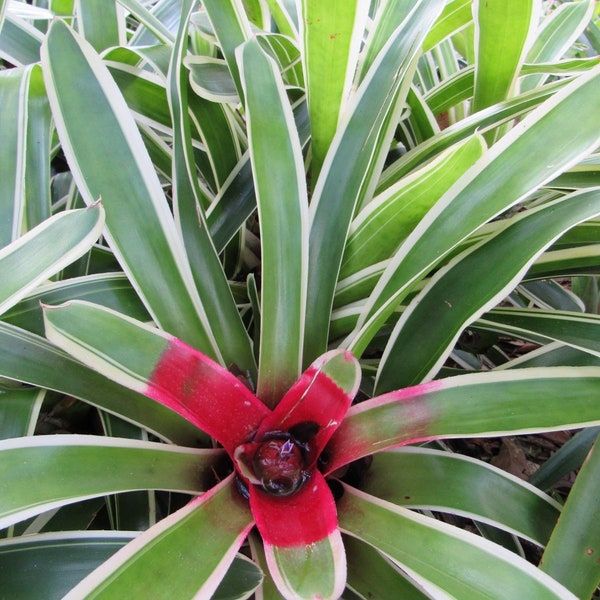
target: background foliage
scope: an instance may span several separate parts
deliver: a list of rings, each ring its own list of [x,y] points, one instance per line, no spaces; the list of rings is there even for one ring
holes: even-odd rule
[[[46,339],[42,307],[82,299],[179,337],[245,379],[271,408],[305,368],[329,348],[347,348],[360,360],[363,376],[359,397],[330,444],[342,465],[350,441],[355,445],[347,473],[336,472],[344,491],[337,507],[348,559],[347,597],[461,598],[590,598],[600,581],[600,450],[596,441],[600,419],[600,336],[598,275],[600,271],[600,86],[598,4],[590,0],[551,2],[536,0],[340,0],[324,3],[308,0],[117,0],[53,0],[26,2],[0,0],[0,439],[0,571],[5,598],[59,598],[123,546],[144,532],[170,533],[173,513],[228,472],[221,452],[202,431],[169,410],[95,370],[96,358],[83,363]],[[227,525],[209,519],[227,513],[228,499],[217,491],[193,524],[169,538],[168,571],[149,578],[156,597],[172,597],[174,582],[182,582],[178,597],[189,597],[216,580],[215,598],[279,597],[266,569],[260,539],[255,534],[226,565]],[[455,453],[461,439],[581,429],[526,482],[481,461]],[[415,401],[360,405],[368,397],[439,380],[437,392],[407,391]],[[552,487],[566,474],[582,467],[567,500]],[[149,583],[133,576],[122,589]],[[201,537],[212,540],[208,550],[195,548]],[[421,400],[432,412],[418,415]]]

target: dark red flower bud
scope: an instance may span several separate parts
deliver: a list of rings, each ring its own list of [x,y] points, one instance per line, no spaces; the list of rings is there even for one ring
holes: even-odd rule
[[[271,439],[262,443],[254,457],[253,464],[255,473],[265,490],[275,495],[286,496],[295,492],[305,480],[304,463],[301,449],[290,439]]]

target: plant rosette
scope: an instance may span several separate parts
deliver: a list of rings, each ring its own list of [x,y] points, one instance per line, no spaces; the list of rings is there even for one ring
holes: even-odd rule
[[[235,376],[206,356],[176,339],[172,340],[153,371],[146,394],[187,418],[193,413],[193,422],[222,444],[233,461],[240,493],[248,499],[254,520],[264,544],[267,563],[275,581],[279,583],[279,566],[282,555],[308,549],[313,553],[318,549],[332,554],[335,563],[336,581],[332,597],[340,596],[344,588],[346,567],[343,544],[338,527],[335,500],[325,478],[327,472],[322,452],[344,417],[358,389],[361,373],[358,361],[347,351],[333,350],[318,358],[301,376],[272,411]],[[213,403],[213,390],[220,398]]]

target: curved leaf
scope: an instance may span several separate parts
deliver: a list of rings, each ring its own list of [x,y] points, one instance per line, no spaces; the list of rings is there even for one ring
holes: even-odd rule
[[[13,306],[40,283],[58,272],[88,251],[101,234],[104,223],[104,211],[99,203],[88,208],[62,212],[48,219],[12,243],[0,250],[0,270],[4,274],[0,285],[0,314]]]
[[[548,490],[561,479],[576,469],[580,467],[595,441],[600,433],[600,427],[589,427],[577,433],[567,442],[563,445],[546,460],[543,465],[530,476],[528,482],[543,490]]]
[[[229,476],[213,489],[188,504],[136,538],[94,571],[65,596],[65,600],[71,600],[91,595],[96,598],[112,599],[126,596],[141,597],[151,597],[157,600],[177,598],[211,597],[224,577],[238,550],[253,524],[252,517],[246,503],[239,495],[233,482],[233,476]]]
[[[525,60],[530,63],[544,63],[555,61],[561,58],[582,33],[584,28],[589,22],[593,12],[594,3],[589,0],[574,3],[562,3],[557,6],[544,21],[533,42]],[[525,77],[519,82],[520,91],[526,91],[532,89],[541,84],[545,78],[539,75]]]
[[[416,58],[424,35],[441,10],[443,2],[418,2],[409,15],[390,37],[347,106],[320,173],[311,202],[311,222],[309,252],[309,276],[308,281],[304,365],[309,363],[326,350],[335,288],[349,226],[356,209],[371,192],[380,170],[395,126],[394,114],[401,107],[416,65]]]
[[[374,496],[401,506],[422,510],[442,511],[469,517],[498,527],[541,545],[546,544],[559,517],[561,506],[548,496],[517,478],[486,463],[464,456],[425,448],[405,447],[400,449],[380,453],[374,456],[361,489]],[[490,490],[493,490],[494,501],[490,503]]]
[[[600,509],[600,444],[597,439],[581,468],[567,499],[559,522],[551,537],[539,567],[562,583],[580,598],[587,598],[593,595],[600,581],[600,563],[598,559],[600,534],[600,521],[598,517]]]
[[[24,436],[33,435],[35,427],[44,398],[44,391],[33,388],[25,388],[27,389],[9,390],[0,393],[0,440],[13,438]]]
[[[256,368],[249,337],[246,332],[227,280],[207,227],[202,208],[206,203],[206,198],[199,185],[194,158],[188,112],[187,73],[182,63],[187,49],[187,36],[190,12],[193,8],[194,2],[184,2],[182,9],[184,13],[173,49],[169,70],[168,85],[168,98],[173,124],[173,200],[175,217],[188,254],[195,283],[217,345],[226,365],[235,364],[240,369],[255,377]]]
[[[347,345],[355,354],[359,355],[418,278],[431,269],[464,239],[487,221],[516,203],[529,193],[578,161],[597,146],[600,140],[600,130],[589,126],[588,118],[594,118],[588,111],[596,112],[595,98],[600,92],[600,66],[565,87],[516,126],[489,150],[444,196],[426,216],[400,248],[384,272],[364,309],[356,329]],[[569,145],[562,144],[564,122],[569,122]],[[572,111],[577,111],[582,120],[570,121]],[[537,152],[540,146],[547,149],[544,153]]]
[[[107,239],[124,269],[155,320],[160,326],[193,343],[218,359],[219,353],[204,311],[194,286],[190,267],[159,181],[125,101],[100,58],[87,43],[79,38],[61,21],[55,21],[44,42],[42,62],[52,111],[61,143],[80,192],[88,204],[101,197],[106,213]],[[87,91],[81,94],[64,94],[74,86]]]
[[[269,406],[273,407],[299,375],[302,367],[302,347],[305,316],[308,245],[308,204],[301,145],[285,90],[274,61],[265,54],[255,39],[247,43],[239,49],[238,57],[245,96],[250,153],[261,229],[262,281],[261,307],[268,318],[261,320],[259,363],[258,396]]]
[[[520,281],[537,256],[567,229],[600,213],[600,191],[592,190],[573,194],[507,221],[507,225],[497,234],[459,255],[448,265],[437,272],[423,290],[411,301],[394,328],[381,360],[376,383],[377,393],[412,385],[433,377],[450,352],[464,327],[502,300]],[[467,283],[468,294],[464,292]],[[418,345],[412,342],[418,338]]]
[[[17,438],[0,442],[0,529],[45,511],[77,501],[103,495],[135,490],[160,489],[194,493],[201,491],[212,478],[212,470],[224,453],[218,450],[195,450],[155,443],[96,436],[70,435],[52,435]]]
[[[371,201],[357,216],[351,226],[344,253],[340,274],[340,278],[344,278],[377,262],[390,258],[399,246],[426,213],[435,203],[484,152],[485,144],[480,136],[476,135],[444,152],[422,168],[391,186]]]
[[[131,540],[137,534],[132,532],[96,531],[50,533],[24,536],[0,540],[0,575],[2,579],[2,592],[6,597],[35,600],[43,597],[46,600],[60,600],[70,589],[95,568]]]
[[[231,74],[235,82],[239,97],[243,98],[243,92],[238,62],[236,55],[236,49],[252,37],[251,25],[247,18],[242,2],[238,0],[203,0],[203,6],[208,15]]]
[[[578,312],[501,308],[497,308],[484,316],[478,323],[478,327],[482,328],[502,331],[528,339],[550,338],[597,356],[600,356],[600,316]]]
[[[168,407],[222,443],[230,454],[253,433],[269,410],[236,377],[205,355],[170,335],[105,308],[80,301],[73,301],[61,307],[45,309],[46,334],[54,343],[107,377]],[[236,419],[230,418],[234,412]]]
[[[473,110],[477,111],[504,100],[511,95],[522,64],[531,45],[541,10],[541,0],[478,0],[473,3],[475,27],[475,39],[476,53]]]
[[[313,466],[321,452],[346,413],[359,387],[361,375],[359,363],[350,353],[339,350],[332,350],[318,358],[301,376],[285,394],[275,409],[263,419],[257,432],[257,439],[275,430],[290,431],[295,427],[310,424],[310,444],[310,450],[305,457],[307,466]]]
[[[439,438],[480,437],[575,428],[600,424],[600,404],[596,401],[600,390],[600,369],[593,367],[553,367],[511,370],[464,375],[430,382],[390,393],[365,401],[351,408],[326,449],[330,456],[326,471],[331,472],[340,466],[367,455],[408,443]]]
[[[429,582],[455,598],[510,600],[520,597],[543,600],[575,600],[575,596],[566,589],[524,559],[501,547],[475,535],[384,501],[344,485],[344,495],[338,504],[340,525],[343,530],[367,542],[386,554],[408,571]]]
[[[304,50],[302,54],[306,76],[306,85],[312,133],[312,177],[316,180],[330,144],[337,130],[338,122],[349,93],[358,59],[362,37],[368,14],[369,3],[364,0],[351,1],[341,0],[325,3],[313,0],[302,0],[302,10],[301,29],[300,33]]]
[[[38,286],[35,290],[27,295],[17,304],[2,315],[2,320],[6,322],[41,336],[44,335],[43,313],[42,305],[57,305],[72,299],[81,299],[110,308],[133,318],[146,322],[152,320],[124,273],[115,273],[109,272],[80,277],[74,277]]]
[[[149,400],[145,397],[107,379],[73,359],[52,345],[45,339],[11,325],[0,322],[0,349],[3,357],[0,363],[0,376],[60,392],[83,400],[148,429],[160,437],[185,445],[194,446],[208,442],[206,436],[190,423],[163,406]]]
[[[372,547],[353,537],[345,536],[344,542],[348,563],[348,588],[357,593],[360,598],[384,598],[390,596],[404,600],[431,600],[431,596],[424,593],[416,583],[410,581],[407,574],[403,572]]]
[[[254,485],[250,490],[250,503],[259,531],[263,537],[266,560],[272,578],[284,597],[290,599],[338,599],[344,589],[346,578],[346,565],[344,548],[337,524],[335,502],[327,484],[320,472],[315,471],[312,476],[298,492],[290,497],[280,498],[263,492]]]

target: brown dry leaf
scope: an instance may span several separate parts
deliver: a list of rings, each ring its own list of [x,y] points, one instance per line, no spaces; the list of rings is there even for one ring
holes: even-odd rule
[[[517,442],[510,438],[502,438],[501,441],[499,453],[491,460],[491,464],[526,481],[532,473],[537,469],[536,465],[528,460],[522,448]]]

